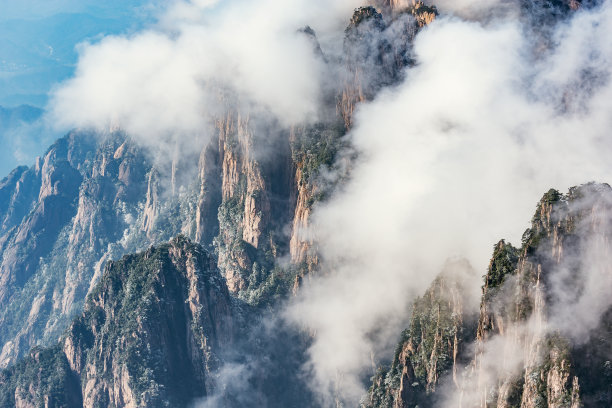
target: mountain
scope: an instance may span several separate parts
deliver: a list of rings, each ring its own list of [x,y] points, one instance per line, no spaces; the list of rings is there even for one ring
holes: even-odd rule
[[[424,295],[415,301],[409,327],[403,332],[390,368],[381,368],[373,380],[365,406],[387,407],[446,406],[450,387],[466,406],[576,407],[605,406],[610,403],[609,359],[612,307],[605,295],[598,299],[581,297],[586,287],[608,278],[611,226],[612,188],[605,184],[588,184],[571,189],[565,196],[552,189],[541,200],[519,250],[504,241],[497,242],[483,286],[479,311],[471,308],[467,284],[475,272],[465,260],[449,261]],[[273,395],[285,386],[297,384],[276,374],[296,376],[293,356],[296,351],[303,353],[299,337],[283,331],[276,336],[256,330],[259,345],[240,345],[241,339],[253,342],[245,330],[256,309],[233,297],[212,256],[183,236],[168,243],[108,263],[101,279],[91,291],[80,316],[73,320],[57,344],[49,348],[38,347],[0,375],[1,406],[168,406],[185,406],[198,397],[215,396],[216,406],[283,406],[293,397],[298,405],[311,405],[303,389],[272,403],[267,399],[244,402],[227,390],[218,395],[217,381],[222,361],[231,361],[228,350],[242,350],[243,356],[262,354],[274,370],[260,372],[253,386]],[[589,321],[587,336],[577,326],[565,324],[576,315]],[[276,348],[276,360],[270,361],[269,346]],[[593,265],[600,265],[604,270],[593,270]]]
[[[240,306],[231,298],[225,282],[210,255],[185,238],[179,237],[169,243],[107,264],[104,276],[91,292],[81,315],[71,323],[58,345],[48,349],[34,348],[27,357],[2,374],[2,406],[37,406],[44,401],[45,406],[88,407],[183,406],[195,398],[212,393],[222,347],[231,347],[239,327]]]
[[[522,248],[516,248],[502,240],[496,245],[482,288],[479,317],[473,321],[462,307],[460,285],[443,273],[433,284],[424,297],[415,302],[410,327],[404,332],[391,367],[380,371],[374,378],[366,406],[383,407],[455,406],[460,397],[463,406],[492,407],[594,407],[609,406],[612,402],[610,385],[609,360],[612,350],[610,339],[612,304],[599,298],[593,298],[588,289],[592,285],[605,285],[609,280],[609,239],[612,232],[609,215],[612,208],[612,188],[606,184],[586,184],[572,189],[564,195],[555,190],[548,191],[539,203],[530,228],[524,233]],[[448,395],[436,394],[441,384],[450,384],[455,390],[455,405],[444,402]]]
[[[469,361],[469,344],[474,340],[477,321],[476,311],[466,307],[467,302],[466,276],[476,274],[467,261],[455,261],[447,264],[445,268],[422,297],[418,298],[414,303],[409,327],[403,331],[390,367],[380,367],[373,380],[365,407],[401,407],[432,406],[435,392],[441,380],[457,382],[462,365]]]
[[[216,255],[218,265],[232,295],[251,304],[263,307],[288,294],[317,263],[316,249],[307,233],[312,206],[333,188],[319,178],[319,171],[332,166],[351,118],[352,106],[363,98],[365,88],[358,71],[380,72],[377,89],[401,78],[400,69],[411,62],[402,58],[421,23],[417,18],[424,9],[415,6],[385,19],[372,7],[359,8],[347,28],[345,44],[347,55],[343,62],[350,70],[341,95],[331,95],[322,122],[287,129],[271,126],[266,127],[232,107],[236,101],[229,96],[220,95],[219,106],[225,106],[225,113],[217,118],[215,131],[203,146],[171,155],[141,147],[120,130],[99,135],[77,129],[57,141],[30,167],[18,167],[0,182],[0,365],[6,367],[28,352],[34,345],[52,345],[82,308],[86,297],[100,277],[107,261],[163,243],[182,233]],[[414,24],[405,37],[392,43],[394,24]],[[279,268],[277,260],[289,258],[289,267]],[[354,52],[370,56],[365,59],[351,57]],[[303,31],[317,43],[314,31]]]
[[[30,123],[41,117],[43,111],[36,107],[28,105],[21,105],[13,108],[8,108],[0,106],[0,132],[3,132],[12,127],[14,127],[22,123]]]
[[[19,166],[0,182],[0,403],[7,407],[187,407],[192,405],[237,407],[320,406],[319,389],[309,385],[309,348],[318,333],[284,324],[279,308],[319,272],[321,252],[311,230],[313,211],[341,189],[359,158],[345,136],[353,127],[357,106],[396,86],[416,63],[411,51],[415,36],[439,15],[434,5],[386,1],[356,9],[345,30],[341,61],[333,61],[324,54],[313,29],[307,26],[295,32],[308,38],[321,61],[341,67],[337,86],[323,94],[324,105],[317,123],[287,126],[250,114],[236,95],[218,90],[218,111],[211,134],[187,147],[172,139],[159,147],[144,146],[118,128],[99,132],[76,129],[54,143],[31,167]],[[612,405],[610,367],[612,310],[604,296],[585,298],[598,284],[605,286],[612,188],[603,184],[585,184],[563,194],[551,189],[540,202],[519,249],[502,240],[496,244],[484,282],[478,308],[468,285],[476,272],[466,260],[451,260],[413,306],[389,365],[380,367],[371,380],[364,407],[452,406],[459,399],[464,406],[501,407],[567,407]],[[579,6],[577,2],[524,2],[535,26],[564,18]]]

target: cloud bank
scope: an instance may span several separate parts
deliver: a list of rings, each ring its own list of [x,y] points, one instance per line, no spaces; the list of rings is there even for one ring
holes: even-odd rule
[[[91,127],[102,129],[120,127],[141,142],[156,144],[175,135],[181,138],[205,138],[211,134],[210,126],[215,116],[223,113],[226,105],[239,103],[250,113],[268,114],[285,125],[306,121],[317,116],[324,70],[323,61],[314,49],[311,40],[297,30],[314,21],[322,37],[337,29],[359,2],[352,0],[336,1],[330,5],[323,1],[240,0],[223,2],[198,0],[191,2],[177,1],[161,15],[157,26],[129,37],[108,37],[96,44],[82,44],[79,49],[80,56],[75,77],[60,85],[52,95],[51,110],[54,121],[62,128]]]
[[[524,231],[542,193],[553,187],[563,190],[590,180],[607,181],[612,177],[610,131],[612,123],[612,87],[609,83],[611,51],[609,42],[612,14],[609,1],[597,8],[579,12],[568,22],[560,23],[549,40],[551,48],[542,48],[543,39],[524,35],[532,29],[515,19],[498,19],[486,22],[469,21],[453,15],[440,18],[417,36],[414,49],[418,65],[407,71],[407,78],[399,87],[380,93],[374,101],[359,107],[349,140],[360,153],[347,186],[315,211],[314,231],[322,254],[322,266],[326,276],[307,286],[288,313],[292,320],[316,332],[309,368],[316,379],[315,389],[323,390],[322,401],[342,401],[354,406],[365,391],[362,379],[372,374],[372,353],[379,354],[381,343],[372,342],[372,333],[400,333],[394,326],[416,295],[424,291],[449,256],[465,256],[475,268],[485,274],[493,243],[504,237],[516,243]]]

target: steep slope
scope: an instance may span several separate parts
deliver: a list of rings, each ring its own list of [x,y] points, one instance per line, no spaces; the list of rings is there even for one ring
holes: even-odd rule
[[[607,185],[588,184],[574,188],[565,196],[553,189],[544,195],[532,220],[532,227],[524,233],[522,249],[517,250],[502,242],[496,248],[483,293],[474,367],[482,406],[510,406],[518,403],[522,407],[551,406],[581,406],[581,399],[589,400],[591,392],[598,393],[602,390],[581,391],[580,383],[584,380],[577,376],[574,367],[593,353],[597,354],[609,352],[592,342],[590,347],[581,344],[595,327],[588,327],[578,334],[576,327],[564,327],[563,321],[571,320],[572,315],[588,312],[597,324],[607,327],[606,320],[599,322],[600,314],[597,309],[583,310],[582,298],[594,296],[591,285],[593,263],[606,258],[611,249],[608,242],[611,232],[612,189]],[[499,342],[497,352],[508,356],[501,373],[490,373],[486,367],[492,342]],[[605,371],[602,363],[590,365],[591,370]],[[604,279],[599,285],[607,284]]]
[[[469,359],[468,346],[473,339],[476,325],[476,311],[469,308],[469,297],[466,285],[473,280],[474,271],[466,261],[454,261],[447,264],[444,271],[436,278],[424,295],[414,302],[409,327],[403,332],[390,368],[381,368],[374,378],[364,407],[401,407],[432,406],[434,394],[443,376],[451,374],[453,383],[457,383],[461,368]]]
[[[2,182],[0,242],[2,246],[0,269],[0,303],[4,306],[0,315],[1,364],[5,365],[44,338],[57,338],[73,314],[80,309],[92,279],[112,252],[124,252],[113,247],[123,236],[132,216],[139,211],[138,197],[144,186],[144,176],[149,167],[143,154],[136,149],[124,147],[125,137],[117,134],[100,143],[92,134],[73,132],[56,142],[36,164],[29,169],[19,168]],[[124,145],[123,154],[117,149]]]
[[[233,343],[240,310],[231,298],[224,281],[212,258],[198,245],[180,236],[168,244],[109,263],[101,280],[89,296],[82,315],[74,320],[58,345],[50,349],[34,349],[26,359],[2,373],[1,394],[3,406],[132,407],[184,406],[194,399],[212,393],[215,388],[215,373],[219,366],[219,354]]]
[[[350,176],[351,161],[357,153],[347,154],[349,142],[342,137],[352,128],[354,111],[358,104],[370,100],[383,88],[391,87],[400,82],[406,69],[414,63],[411,57],[412,43],[419,29],[432,22],[437,15],[436,7],[428,7],[419,1],[407,7],[375,1],[377,7],[369,6],[360,7],[355,10],[344,33],[343,52],[341,62],[340,87],[328,98],[332,101],[322,121],[309,126],[295,126],[290,135],[295,173],[295,203],[290,241],[290,260],[297,269],[293,290],[298,290],[303,279],[317,269],[318,259],[316,240],[310,229],[310,218],[314,205],[330,196],[337,185]],[[331,172],[336,178],[331,180],[327,176]]]
[[[609,339],[611,304],[598,293],[611,287],[609,269],[610,239],[612,232],[612,188],[605,184],[587,184],[571,189],[565,196],[553,189],[546,193],[538,205],[530,228],[524,234],[522,248],[518,249],[503,241],[495,245],[492,259],[482,288],[482,298],[477,326],[471,326],[460,319],[461,310],[449,303],[444,309],[439,306],[445,298],[441,277],[437,279],[424,297],[415,303],[411,326],[405,331],[390,370],[377,375],[370,391],[369,406],[411,407],[436,405],[470,407],[554,407],[607,406],[611,404],[609,359],[612,349]],[[463,362],[458,365],[452,350],[472,350],[466,342],[474,338],[472,362],[466,365],[467,354],[463,354]],[[441,310],[436,319],[426,318],[432,311]],[[437,385],[441,378],[447,382],[444,386]],[[457,338],[453,333],[464,333]]]
[[[428,6],[419,1],[406,7],[390,4],[381,4],[381,11],[373,6],[360,7],[356,9],[345,31],[344,48],[344,61],[345,68],[343,89],[338,97],[337,109],[344,121],[346,128],[351,128],[353,113],[358,103],[372,99],[381,88],[395,84],[403,77],[403,68],[415,64],[411,57],[412,42],[419,29],[432,22],[438,14],[436,7]]]
[[[353,90],[334,89],[327,95],[320,122],[313,125],[296,125],[289,129],[237,109],[240,103],[226,93],[219,92],[220,115],[215,119],[216,129],[197,146],[166,145],[163,153],[144,149],[119,130],[98,136],[78,130],[57,141],[34,166],[17,168],[0,184],[0,366],[8,366],[34,346],[54,344],[75,315],[81,312],[86,295],[100,277],[106,262],[166,241],[180,233],[216,252],[219,267],[227,281],[230,292],[254,305],[263,306],[297,288],[302,277],[316,269],[317,253],[309,228],[312,206],[327,195],[332,187],[323,175],[336,160],[355,103],[372,97],[381,87],[391,85],[401,77],[401,69],[409,63],[408,52],[422,14],[418,5],[406,10],[388,10],[385,17],[373,8],[358,8],[346,32],[344,61]],[[339,108],[345,91],[352,95],[363,94],[358,99],[350,98],[349,107]],[[313,30],[300,30],[320,50]],[[280,269],[277,260],[285,257],[291,260],[291,266]]]

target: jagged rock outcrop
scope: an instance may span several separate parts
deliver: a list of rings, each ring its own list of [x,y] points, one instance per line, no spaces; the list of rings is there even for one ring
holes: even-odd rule
[[[572,189],[565,197],[553,189],[544,195],[532,220],[532,227],[523,235],[523,246],[520,251],[501,241],[496,247],[484,288],[474,369],[479,378],[480,406],[510,406],[518,404],[522,407],[554,406],[581,407],[579,379],[574,368],[576,359],[572,357],[573,339],[555,327],[551,320],[558,319],[561,309],[569,306],[556,297],[560,278],[574,280],[576,284],[563,288],[569,300],[580,296],[580,287],[591,240],[597,238],[607,241],[611,232],[609,214],[612,196],[612,191],[608,186],[589,184]],[[487,343],[502,339],[498,353],[515,353],[520,350],[519,355],[512,358],[493,382],[483,366],[488,364]],[[598,247],[597,252],[607,253],[611,248],[606,244]]]
[[[99,136],[76,130],[58,141],[31,168],[19,167],[0,183],[0,305],[6,306],[0,310],[0,367],[10,365],[36,344],[53,345],[73,318],[81,311],[86,296],[101,276],[106,263],[127,253],[143,250],[152,244],[165,242],[182,233],[217,254],[219,267],[227,281],[231,292],[253,304],[263,304],[290,291],[292,285],[314,270],[318,262],[314,239],[309,233],[310,215],[314,204],[329,194],[331,182],[325,178],[326,169],[335,162],[350,115],[358,101],[371,98],[376,90],[398,79],[401,68],[407,64],[409,44],[419,26],[410,10],[396,10],[385,17],[374,9],[360,9],[347,30],[345,49],[351,80],[358,78],[358,85],[342,96],[349,104],[337,111],[336,89],[330,90],[319,123],[285,129],[278,124],[252,116],[226,92],[219,92],[219,112],[216,133],[206,137],[201,146],[184,148],[170,144],[160,154],[140,148],[126,135],[117,130]],[[338,63],[325,58],[312,28],[307,27],[299,31],[311,40],[323,63]],[[292,259],[290,268],[277,268],[277,259]]]
[[[82,178],[77,168],[87,147],[75,142],[75,135],[70,135],[53,145],[42,160],[38,160],[35,166],[29,169],[19,169],[4,180],[3,198],[2,202],[6,203],[2,231],[2,261],[0,265],[0,305],[6,306],[13,292],[23,287],[38,267],[40,258],[48,253],[62,228],[75,213],[79,188]],[[16,182],[17,174],[21,175]]]
[[[254,261],[252,253],[261,247],[265,239],[262,235],[266,232],[270,217],[270,204],[260,165],[254,156],[253,145],[253,137],[248,118],[243,119],[239,116],[235,118],[229,115],[218,123],[219,133],[219,152],[222,157],[222,199],[220,217],[220,237],[218,244],[219,263],[223,266],[230,291],[237,292],[246,289],[248,276]]]
[[[443,376],[446,384],[453,383],[458,385],[458,376],[462,366],[468,360],[467,347],[474,338],[476,319],[475,311],[469,308],[469,292],[465,285],[472,281],[470,277],[475,273],[467,261],[454,261],[447,264],[444,271],[436,278],[425,294],[414,302],[410,325],[402,334],[402,338],[396,349],[395,355],[390,369],[381,369],[373,379],[365,407],[384,407],[397,408],[423,406],[433,406],[433,396]]]
[[[496,247],[483,292],[474,370],[479,379],[480,405],[501,407],[517,405],[524,407],[582,407],[581,379],[576,373],[575,364],[587,356],[575,351],[580,344],[572,335],[572,329],[559,327],[559,319],[569,319],[567,308],[576,307],[571,313],[581,313],[578,302],[588,278],[589,258],[608,253],[612,249],[608,242],[611,232],[612,189],[606,185],[587,184],[570,190],[566,196],[552,189],[540,201],[530,229],[523,235],[523,245],[520,251],[501,241]],[[494,378],[482,366],[488,364],[487,345],[494,340],[501,343],[496,352],[507,356],[507,363]],[[590,354],[594,351],[583,349],[582,353]],[[592,310],[596,317],[599,311]],[[587,392],[585,398],[590,399]]]
[[[153,243],[163,242],[182,232],[211,248],[216,237],[221,266],[235,293],[249,286],[254,289],[267,279],[275,257],[283,255],[278,247],[287,247],[282,229],[290,222],[292,210],[291,197],[293,167],[287,139],[285,153],[262,161],[253,148],[248,122],[231,117],[226,118],[224,132],[202,151],[199,174],[191,175],[181,169],[181,164],[173,160],[171,172],[163,166],[149,164],[148,155],[120,133],[100,137],[76,132],[60,140],[31,168],[18,168],[2,181],[0,188],[0,218],[2,222],[0,233],[0,303],[7,306],[0,311],[0,365],[6,366],[37,343],[52,344],[66,327],[72,316],[80,311],[86,295],[101,275],[105,263],[126,253],[141,250]],[[260,276],[255,283],[248,281],[255,264]],[[165,180],[174,180],[174,195],[166,186]],[[195,167],[184,162],[183,167]]]
[[[159,213],[160,205],[160,189],[157,170],[153,169],[149,174],[148,179],[145,205],[144,207],[142,221],[142,228],[147,234],[150,237],[154,230],[154,223]]]
[[[202,248],[180,236],[168,244],[109,263],[101,280],[89,297],[82,315],[72,322],[59,345],[50,349],[34,350],[28,358],[0,375],[0,394],[3,399],[3,406],[142,407],[185,406],[195,398],[209,395],[215,388],[215,373],[219,366],[219,354],[223,346],[230,346],[234,340],[236,326],[240,326],[236,318],[241,311],[233,300],[213,259]]]
[[[3,247],[0,266],[2,301],[9,306],[0,313],[0,338],[2,345],[0,364],[4,366],[42,340],[55,341],[73,314],[79,310],[92,281],[96,267],[101,268],[101,259],[107,257],[112,250],[109,246],[122,239],[127,226],[138,209],[138,200],[143,190],[143,183],[148,166],[144,156],[121,135],[114,135],[102,141],[90,133],[73,132],[56,142],[34,166],[28,169],[20,169],[5,181],[4,185],[14,187],[4,191],[8,205],[4,207],[2,237]],[[20,174],[19,180],[14,184],[16,174]]]
[[[200,184],[197,207],[196,208],[196,241],[202,243],[211,243],[219,232],[219,223],[217,211],[221,203],[222,197],[222,182],[220,160],[221,160],[218,148],[219,144],[212,143],[202,150],[199,161],[200,175],[199,173]]]
[[[346,71],[343,88],[338,97],[337,109],[344,121],[346,128],[351,128],[353,112],[358,104],[371,99],[382,87],[396,84],[402,77],[404,68],[414,63],[410,54],[413,40],[419,29],[432,22],[438,14],[435,7],[426,6],[421,2],[417,2],[405,7],[394,7],[385,16],[373,6],[361,7],[356,9],[345,32],[345,38],[344,42]],[[383,5],[383,11],[388,8]]]
[[[312,208],[314,204],[324,198],[330,189],[329,183],[319,179],[320,173],[327,171],[334,165],[338,152],[342,146],[341,138],[346,130],[339,119],[335,124],[318,124],[305,128],[295,128],[291,136],[292,158],[295,165],[295,183],[297,191],[290,243],[290,251],[291,261],[295,264],[305,264],[311,268],[317,263],[317,255],[314,246],[314,238],[309,230]]]
[[[71,370],[66,357],[59,346],[48,349],[36,348],[30,351],[29,356],[10,369],[0,372],[0,406],[20,408],[55,407],[75,408],[82,407],[81,392],[78,378]]]
[[[601,285],[609,289],[611,284],[609,261],[612,233],[612,188],[605,184],[588,184],[572,188],[566,196],[553,189],[546,193],[538,205],[530,227],[523,236],[523,245],[519,250],[503,240],[496,244],[484,283],[477,326],[470,329],[474,339],[472,362],[458,364],[448,358],[457,343],[451,333],[469,330],[459,319],[442,326],[448,329],[439,332],[441,319],[418,319],[439,309],[427,299],[441,299],[440,281],[436,280],[425,296],[416,301],[410,327],[405,332],[390,370],[380,372],[375,378],[369,397],[369,406],[409,407],[442,404],[451,407],[564,407],[568,408],[609,406],[612,402],[609,357],[612,353],[612,343],[609,336],[612,325],[612,303],[597,295]],[[436,395],[436,386],[441,378],[447,378],[447,383],[441,395]],[[439,316],[457,316],[452,307]],[[458,342],[466,350],[467,343]]]
[[[381,5],[382,12],[371,6],[361,7],[355,10],[345,31],[343,63],[345,67],[344,84],[336,97],[336,115],[323,122],[306,127],[297,127],[293,129],[291,138],[293,160],[295,164],[295,184],[297,190],[290,243],[290,256],[293,264],[302,265],[306,271],[314,270],[318,261],[314,243],[315,239],[310,232],[310,216],[313,204],[327,196],[332,187],[329,180],[318,177],[332,166],[337,158],[336,154],[343,146],[342,137],[352,125],[352,117],[354,110],[359,103],[369,100],[383,87],[395,84],[402,78],[402,69],[412,64],[410,51],[414,37],[421,26],[432,21],[437,13],[435,7],[427,7],[419,2],[406,7],[387,7],[392,5]],[[303,272],[296,280],[296,288],[303,277]],[[431,17],[425,17],[426,13],[431,13]]]

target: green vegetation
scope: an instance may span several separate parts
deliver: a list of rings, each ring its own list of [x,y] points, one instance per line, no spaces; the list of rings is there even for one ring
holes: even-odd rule
[[[301,170],[302,174],[300,182],[304,184],[313,183],[321,170],[331,168],[334,164],[338,152],[343,146],[342,136],[345,134],[346,130],[342,122],[337,122],[332,124],[327,124],[319,123],[311,126],[298,133],[298,135],[292,145],[292,160],[298,165]]]
[[[81,396],[81,385],[94,384],[88,391],[101,406],[111,406],[108,392],[118,380],[117,372],[127,381],[138,405],[150,407],[184,406],[194,398],[206,394],[206,375],[217,368],[219,363],[214,350],[227,325],[230,300],[224,280],[206,253],[197,245],[181,236],[170,243],[109,263],[102,278],[88,297],[83,314],[74,321],[58,345],[48,349],[35,348],[31,355],[10,369],[0,373],[0,406],[15,407],[15,393],[38,406],[44,406],[41,401],[50,400],[51,406],[64,407],[80,406],[71,399]],[[72,373],[62,347],[68,340],[72,346],[69,357],[80,365],[80,380]],[[187,308],[186,301],[194,289],[198,294]],[[190,350],[191,345],[198,348]]]
[[[437,16],[439,14],[436,6],[434,5],[429,6],[420,1],[416,3],[416,5],[411,8],[411,10],[414,15],[420,15],[428,13],[429,14],[433,14]]]
[[[492,258],[490,263],[488,272],[484,277],[485,281],[485,285],[489,291],[502,285],[506,277],[507,276],[515,273],[518,265],[519,254],[519,250],[508,244],[503,239],[497,244],[495,245]]]
[[[31,350],[29,356],[25,358],[9,369],[0,373],[0,406],[7,408],[15,407],[17,401],[27,402],[33,406],[40,407],[74,408],[81,407],[81,397],[80,386],[70,369],[67,359],[60,347],[56,346],[48,349],[36,348]]]
[[[364,6],[356,9],[352,17],[349,26],[345,29],[346,34],[356,27],[367,21],[373,21],[377,26],[382,27],[384,26],[382,15],[377,11],[375,7],[371,6]]]
[[[412,407],[422,404],[427,405],[431,394],[435,391],[438,379],[453,367],[455,346],[459,350],[472,339],[472,330],[464,324],[461,306],[454,303],[461,292],[460,283],[441,274],[432,284],[424,296],[419,298],[414,302],[410,325],[402,332],[390,369],[380,368],[373,378],[373,385],[370,389],[370,400],[366,407],[396,407],[400,398],[403,405]],[[404,390],[404,395],[400,395],[400,383],[405,372],[404,387],[410,387]]]
[[[552,333],[545,338],[541,343],[541,361],[535,366],[529,368],[526,377],[535,389],[534,406],[538,408],[544,408],[548,407],[550,402],[552,406],[566,407],[570,407],[572,402],[572,386],[570,372],[571,368],[570,357],[570,345],[568,341],[560,335]],[[547,379],[554,372],[558,381],[567,381],[558,383],[562,388],[554,390],[550,389]]]
[[[205,276],[211,273],[205,269],[208,262],[203,252],[184,238],[178,237],[173,243],[150,249],[142,254],[126,256],[120,260],[110,263],[103,278],[91,294],[83,316],[79,325],[96,333],[97,344],[87,352],[87,361],[95,365],[99,374],[105,377],[107,381],[112,382],[113,373],[110,369],[111,353],[113,364],[124,366],[129,374],[131,388],[137,400],[149,406],[165,406],[167,401],[172,400],[178,403],[185,403],[196,387],[191,387],[193,380],[189,378],[193,370],[188,361],[184,361],[175,347],[180,347],[187,323],[182,307],[177,308],[172,305],[183,303],[187,297],[187,284],[184,272],[180,272],[168,256],[171,244],[197,259],[196,272]],[[191,327],[200,340],[199,345],[203,364],[207,364],[204,355],[209,352],[202,326],[196,315]],[[178,344],[166,344],[178,333],[182,334],[175,340]],[[91,336],[86,332],[80,332],[79,337]],[[182,371],[180,377],[171,374],[178,374],[175,370]],[[99,355],[100,351],[105,351],[106,357]],[[179,361],[167,361],[174,357]],[[104,309],[100,308],[100,303],[104,304]],[[217,274],[216,279],[222,279]]]
[[[531,221],[532,226],[523,233],[522,240],[522,246],[521,251],[530,254],[534,254],[536,249],[540,246],[541,240],[546,237],[550,226],[549,222],[554,222],[559,217],[556,213],[559,209],[559,203],[564,202],[566,198],[555,189],[551,189],[542,197],[537,206],[536,211]]]
[[[292,288],[296,278],[302,269],[300,267],[292,266],[281,267],[277,265],[273,267],[269,273],[256,262],[253,265],[253,272],[249,278],[249,285],[242,295],[241,298],[251,305],[260,308],[270,308],[282,300],[286,299]]]

